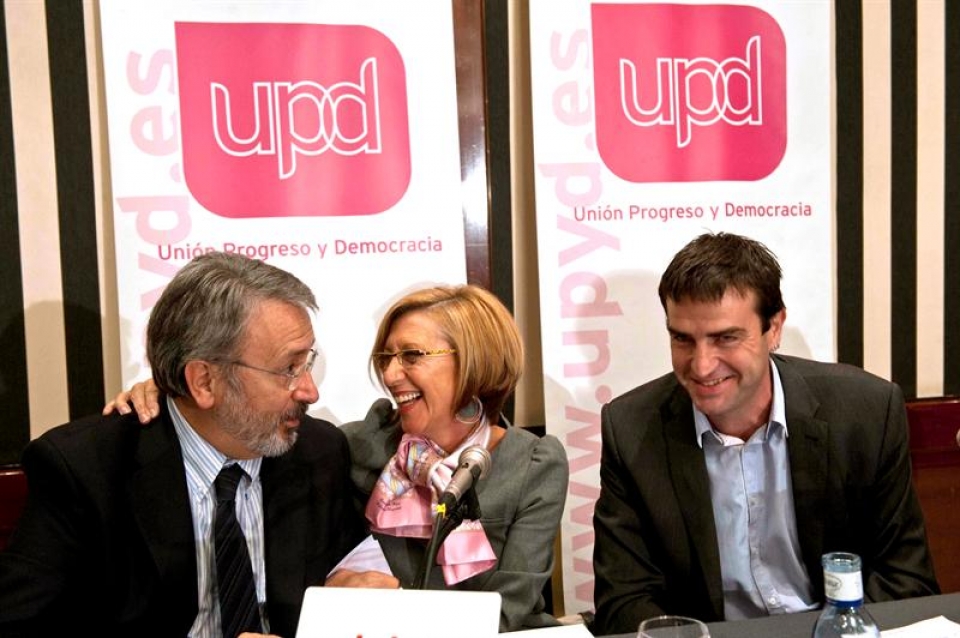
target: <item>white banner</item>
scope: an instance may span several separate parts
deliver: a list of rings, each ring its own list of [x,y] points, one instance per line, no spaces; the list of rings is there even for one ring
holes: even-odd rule
[[[730,231],[759,239],[778,255],[784,273],[783,290],[788,313],[781,351],[826,360],[835,358],[831,122],[831,40],[829,2],[813,0],[752,2],[737,4],[591,3],[587,1],[530,0],[530,39],[543,352],[547,430],[562,439],[570,456],[571,482],[561,531],[566,613],[593,608],[593,506],[599,492],[599,411],[605,401],[670,370],[669,346],[657,290],[660,276],[674,254],[693,237],[707,231]]]
[[[171,276],[195,255],[211,249],[234,251],[260,258],[296,274],[314,290],[321,308],[315,329],[322,358],[314,372],[321,396],[314,413],[338,423],[361,417],[378,393],[368,376],[367,357],[382,312],[400,293],[427,282],[463,283],[466,279],[452,13],[450,0],[423,1],[413,12],[408,5],[389,1],[309,2],[282,0],[137,2],[129,0],[100,0],[113,199],[124,383],[147,376],[142,337],[151,307]]]

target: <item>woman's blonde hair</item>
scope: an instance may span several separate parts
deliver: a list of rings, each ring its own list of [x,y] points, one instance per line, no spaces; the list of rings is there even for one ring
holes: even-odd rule
[[[518,329],[511,314],[495,295],[476,285],[430,287],[411,292],[394,303],[381,320],[371,354],[383,352],[388,337],[396,321],[410,312],[425,312],[439,325],[442,336],[455,351],[457,365],[455,399],[457,409],[465,407],[477,396],[483,404],[484,411],[491,423],[498,423],[502,406],[515,389],[523,369],[523,348]],[[371,356],[371,371],[384,388],[383,372]]]

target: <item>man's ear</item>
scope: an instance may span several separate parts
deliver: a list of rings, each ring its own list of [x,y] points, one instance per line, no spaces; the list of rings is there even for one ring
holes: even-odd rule
[[[187,363],[184,372],[186,383],[191,396],[199,409],[211,409],[216,404],[216,396],[214,392],[214,385],[217,380],[214,365],[208,362],[199,360],[192,360]]]
[[[770,349],[775,351],[779,348],[781,344],[783,328],[786,318],[786,309],[785,307],[772,316],[770,322],[769,336],[770,342]]]

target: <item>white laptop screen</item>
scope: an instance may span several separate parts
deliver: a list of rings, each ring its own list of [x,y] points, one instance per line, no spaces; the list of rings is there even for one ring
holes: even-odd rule
[[[494,638],[498,635],[501,599],[497,592],[365,589],[326,587],[309,587],[305,593],[296,638],[451,638]]]

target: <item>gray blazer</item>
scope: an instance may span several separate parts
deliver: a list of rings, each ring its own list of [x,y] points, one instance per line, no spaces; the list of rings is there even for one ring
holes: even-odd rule
[[[900,387],[851,366],[820,363],[797,358],[773,355],[783,383],[788,430],[788,451],[801,555],[818,600],[823,598],[821,554],[832,551],[849,551],[862,556],[864,591],[868,602],[934,594],[939,591],[927,545],[923,516],[912,485],[905,406]],[[671,373],[618,397],[602,409],[601,493],[596,506],[594,562],[598,632],[603,633],[634,631],[642,618],[665,613],[693,616],[705,621],[723,620],[723,596],[719,554],[705,460],[696,439],[691,400]]]
[[[543,587],[552,572],[554,561],[554,543],[564,505],[569,473],[565,451],[559,441],[553,436],[538,437],[522,428],[511,427],[493,452],[490,474],[478,483],[476,490],[481,512],[481,522],[499,562],[494,568],[451,587],[448,589],[498,591],[502,598],[500,632],[557,624],[554,618],[544,612]],[[379,400],[373,404],[365,420],[341,426],[349,441],[353,464],[352,476],[363,506],[384,466],[397,449],[402,433],[398,424],[392,421],[392,407],[389,401]],[[406,588],[413,583],[420,569],[426,548],[426,540],[398,538],[377,534],[378,539],[394,574]],[[447,589],[440,569],[432,569],[429,585],[430,589]]]

